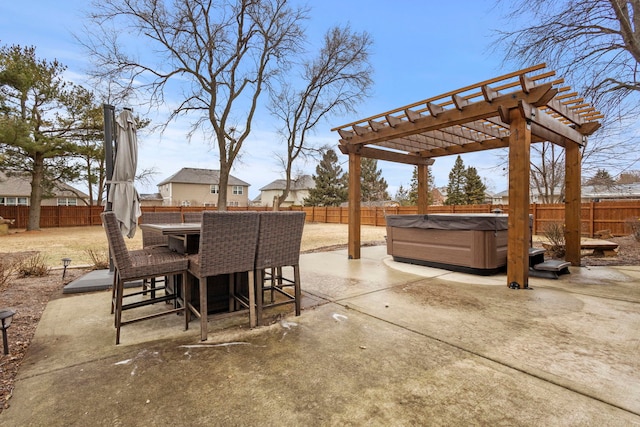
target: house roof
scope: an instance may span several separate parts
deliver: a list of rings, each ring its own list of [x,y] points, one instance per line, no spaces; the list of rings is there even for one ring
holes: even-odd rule
[[[197,184],[206,184],[208,185],[219,184],[220,178],[220,170],[189,168],[182,168],[176,173],[157,184],[158,186],[170,183]],[[231,175],[229,175],[228,185],[249,186],[251,185]]]
[[[615,184],[606,186],[604,185],[585,185],[581,187],[581,194],[583,198],[640,198],[640,183],[633,183],[629,184]],[[494,195],[494,197],[508,197],[508,190],[504,190]],[[533,196],[539,195],[538,189],[532,187],[530,190],[530,195]],[[554,188],[554,195],[561,195],[561,188]]]
[[[608,186],[602,185],[582,186],[582,193],[583,197],[596,198],[640,198],[640,183],[632,183],[630,184],[617,184]]]
[[[311,175],[301,175],[297,180],[292,180],[291,185],[291,191],[306,190],[310,189],[315,188],[315,182]],[[260,191],[279,190],[285,190],[286,186],[286,179],[279,179],[273,181],[260,189]]]
[[[141,201],[146,200],[151,200],[162,201],[163,199],[162,195],[159,193],[152,193],[148,194],[139,194],[139,198]]]
[[[0,195],[4,196],[23,197],[29,197],[31,193],[31,184],[28,176],[24,175],[12,175],[8,176],[4,173],[0,171]],[[85,193],[63,182],[57,181],[53,190],[54,194],[54,197],[71,197],[88,198],[89,196]]]

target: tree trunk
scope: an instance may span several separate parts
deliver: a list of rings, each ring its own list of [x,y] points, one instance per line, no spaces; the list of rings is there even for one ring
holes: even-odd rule
[[[27,231],[40,230],[41,201],[42,197],[42,184],[44,173],[44,159],[41,155],[37,154],[34,157],[34,163],[32,173],[31,190],[28,222],[27,227]]]
[[[218,196],[218,211],[227,211],[227,191],[230,169],[228,162],[221,156],[220,163],[219,193]]]

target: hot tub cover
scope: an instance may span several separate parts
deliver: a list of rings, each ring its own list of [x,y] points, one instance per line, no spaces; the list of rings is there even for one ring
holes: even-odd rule
[[[390,215],[386,216],[386,222],[388,226],[402,228],[438,229],[445,230],[493,230],[495,231],[508,229],[508,216],[505,214],[426,214],[422,215]]]

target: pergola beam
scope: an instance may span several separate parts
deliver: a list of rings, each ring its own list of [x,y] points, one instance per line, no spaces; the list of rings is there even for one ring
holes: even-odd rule
[[[342,144],[337,147],[344,154],[358,154],[363,157],[399,163],[414,165],[430,165],[434,163],[434,159],[427,158],[420,155],[404,154],[405,153],[394,152],[361,146],[353,146]]]
[[[386,116],[391,127],[375,131],[370,131],[362,135],[353,135],[349,140],[349,144],[374,144],[389,139],[393,139],[426,132],[475,121],[498,115],[498,105],[508,109],[517,107],[519,101],[523,100],[530,104],[535,105],[548,94],[552,88],[550,83],[535,87],[527,94],[521,92],[516,95],[512,94],[504,95],[497,98],[491,103],[481,101],[469,104],[462,110],[454,109],[446,110],[436,116],[423,116],[413,122],[403,121],[392,116]]]
[[[491,149],[501,148],[505,148],[509,146],[509,137],[498,139],[490,139],[483,141],[474,143],[470,143],[460,146],[456,145],[443,148],[434,148],[429,150],[425,150],[418,152],[422,156],[432,158],[441,157],[451,155],[461,154]]]

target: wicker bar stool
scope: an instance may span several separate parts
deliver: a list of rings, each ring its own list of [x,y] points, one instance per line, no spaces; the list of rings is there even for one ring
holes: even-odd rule
[[[141,218],[141,223],[146,224],[182,223],[182,216],[180,212],[143,212]],[[142,230],[142,240],[144,248],[149,248],[155,246],[168,246],[168,236],[152,231]]]
[[[306,216],[305,212],[261,212],[257,252],[256,257],[256,308],[257,325],[261,323],[264,308],[278,306],[286,304],[295,304],[295,315],[299,317],[301,310],[301,293],[299,263],[301,240]],[[264,291],[271,291],[269,304],[264,302]],[[286,287],[293,287],[293,293],[287,292]]]
[[[188,309],[187,318],[191,312],[200,318],[201,328],[201,340],[206,340],[208,333],[208,318],[207,277],[229,274],[229,311],[234,311],[236,302],[236,292],[235,273],[247,273],[249,280],[247,303],[242,304],[249,309],[250,326],[255,327],[255,299],[253,283],[254,266],[259,224],[259,217],[257,212],[204,211],[203,214],[198,254],[189,256],[189,266],[188,270],[199,282],[200,305],[198,309],[187,300]]]
[[[115,267],[114,280],[114,297],[112,303],[112,313],[115,307],[116,344],[120,344],[120,330],[123,325],[174,313],[185,311],[186,302],[189,298],[189,288],[186,284],[186,273],[188,266],[188,260],[185,256],[165,250],[152,250],[146,249],[130,251],[127,248],[113,212],[105,212],[101,215]],[[171,294],[165,293],[161,296],[142,300],[138,300],[124,304],[124,299],[141,295],[146,291],[138,291],[125,294],[124,283],[142,280],[160,276],[170,276],[174,275],[182,275],[182,293],[184,300],[180,306],[176,303],[173,308],[160,311],[125,320],[122,320],[122,312],[164,301],[177,301],[178,296],[175,292]],[[185,330],[188,329],[188,320],[185,314]]]
[[[202,217],[203,211],[198,211],[200,212],[184,212],[183,216],[184,218],[184,223],[201,223],[202,221]]]
[[[181,212],[143,212],[141,218],[141,223],[146,224],[182,223]],[[142,236],[143,248],[148,249],[162,247],[168,247],[168,236],[155,232],[147,230],[142,230]],[[143,291],[150,287],[151,297],[155,299],[156,284],[159,280],[156,278],[152,278],[143,281]],[[164,281],[166,289],[167,277],[163,277],[162,281]]]

